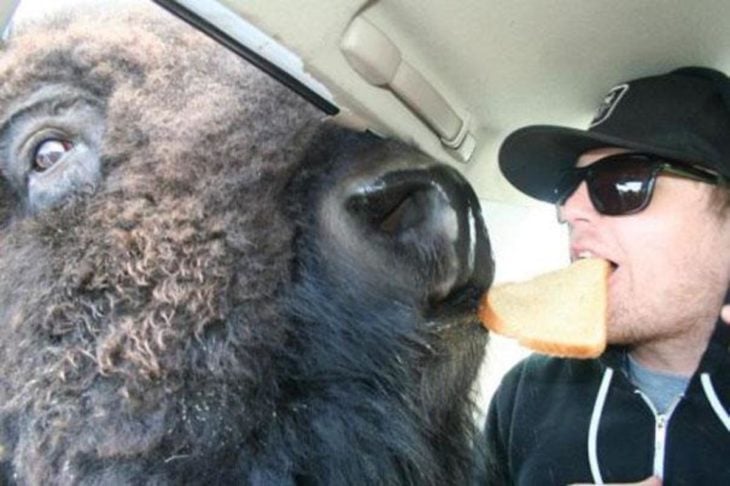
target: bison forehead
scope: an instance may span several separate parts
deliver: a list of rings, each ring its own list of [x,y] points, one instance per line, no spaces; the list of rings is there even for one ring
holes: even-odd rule
[[[34,335],[77,344],[81,355],[58,358],[69,364],[92,356],[103,372],[135,372],[154,378],[165,374],[165,368],[180,368],[179,351],[213,331],[227,337],[226,322],[232,309],[245,302],[252,322],[278,319],[271,297],[289,276],[293,222],[282,214],[279,193],[295,167],[308,137],[301,132],[319,123],[320,114],[306,102],[202,35],[173,20],[144,13],[119,17],[80,14],[72,23],[62,20],[15,35],[0,62],[0,105],[6,125],[14,123],[11,114],[19,110],[17,101],[49,86],[58,86],[58,93],[78,92],[103,114],[104,131],[99,149],[103,180],[93,193],[71,198],[70,203],[13,224],[12,231],[0,235],[4,251],[0,256],[2,269],[21,272],[16,280],[0,282],[0,290],[11,284],[43,296],[33,298],[40,306],[25,306],[22,317],[15,310],[17,301],[28,299],[8,290],[3,310],[14,314],[11,320],[41,331]],[[27,271],[35,265],[47,267],[42,271]]]

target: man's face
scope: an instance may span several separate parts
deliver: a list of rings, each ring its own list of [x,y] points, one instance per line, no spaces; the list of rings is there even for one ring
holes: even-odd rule
[[[607,259],[616,265],[609,280],[608,342],[612,344],[637,344],[682,336],[688,333],[707,332],[700,324],[714,321],[718,316],[730,279],[730,218],[721,217],[710,205],[711,185],[669,175],[659,175],[652,199],[647,208],[636,214],[620,216],[606,216],[597,212],[591,203],[584,180],[559,210],[559,217],[568,224],[570,232],[570,251],[572,260],[591,255]],[[587,166],[606,156],[626,151],[618,148],[602,148],[583,153],[576,166]]]

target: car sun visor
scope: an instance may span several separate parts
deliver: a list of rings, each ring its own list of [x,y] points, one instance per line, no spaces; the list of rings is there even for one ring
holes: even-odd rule
[[[351,20],[342,33],[338,49],[352,71],[369,86],[388,92],[436,138],[441,147],[456,161],[468,162],[476,149],[477,141],[471,130],[471,121],[469,115],[456,110],[413,63],[409,62],[405,53],[360,11]],[[214,0],[153,0],[158,4],[227,47],[305,98],[328,115],[339,115],[340,121],[347,118],[342,112],[351,113],[352,106],[338,106],[328,88],[311,74],[300,57],[235,11]],[[364,127],[379,134],[378,124],[365,122]]]
[[[228,48],[297,93],[328,115],[334,116],[341,110],[332,102],[332,96],[326,88],[303,69],[303,64],[295,55],[275,41],[266,34],[224,6],[215,1],[197,0],[153,0],[159,5]]]

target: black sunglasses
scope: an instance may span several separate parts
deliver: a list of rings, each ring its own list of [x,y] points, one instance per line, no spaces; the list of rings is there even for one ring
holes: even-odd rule
[[[602,214],[611,216],[632,214],[642,211],[650,202],[658,174],[662,172],[694,180],[718,185],[727,183],[723,176],[706,169],[671,160],[651,154],[630,152],[607,156],[586,167],[574,167],[565,171],[560,181],[554,189],[556,204],[560,207],[573,194],[583,180],[586,181],[590,200],[597,211]]]

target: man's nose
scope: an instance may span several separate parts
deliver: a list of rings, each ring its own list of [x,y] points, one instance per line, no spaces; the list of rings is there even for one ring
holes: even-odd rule
[[[565,200],[563,204],[557,206],[557,214],[559,223],[567,223],[571,227],[580,221],[589,221],[597,216],[598,214],[590,199],[586,182],[582,181],[576,190]]]

